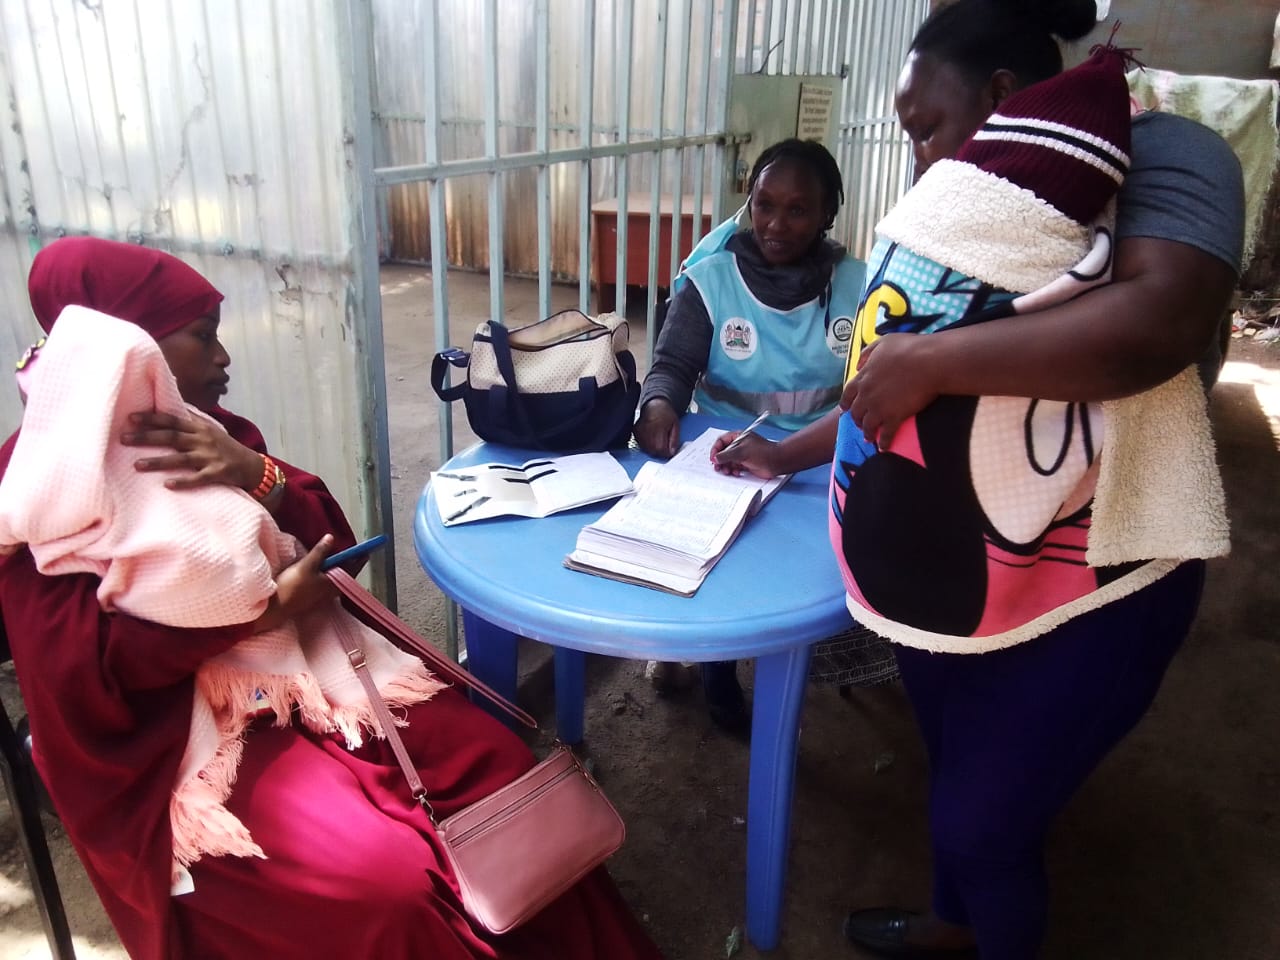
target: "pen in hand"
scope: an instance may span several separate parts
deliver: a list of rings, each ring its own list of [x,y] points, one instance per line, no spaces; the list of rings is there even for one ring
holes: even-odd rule
[[[737,447],[749,436],[755,433],[757,429],[772,414],[772,410],[765,410],[758,416],[729,443],[715,454],[715,462],[719,464],[723,455]]]

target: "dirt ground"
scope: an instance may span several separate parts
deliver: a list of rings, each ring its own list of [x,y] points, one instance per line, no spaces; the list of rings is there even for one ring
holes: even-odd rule
[[[1233,555],[1213,564],[1198,624],[1172,667],[1151,714],[1084,787],[1053,834],[1048,855],[1054,895],[1045,960],[1196,960],[1280,958],[1280,582],[1280,347],[1237,341],[1212,404],[1233,526]],[[588,665],[587,746],[601,781],[628,823],[628,842],[610,866],[625,895],[671,960],[705,960],[728,956],[743,919],[747,746],[717,733],[707,718],[698,692],[662,699],[644,682],[641,663],[594,658]],[[928,903],[929,867],[925,831],[925,762],[900,685],[890,684],[841,698],[829,687],[811,685],[804,708],[782,947],[767,956],[781,960],[859,957],[839,936],[840,921],[850,906]],[[438,456],[435,402],[427,381],[431,350],[430,279],[418,268],[390,267],[383,273],[398,573],[402,614],[428,636],[443,637],[444,605],[413,557],[410,535],[414,502]],[[8,811],[0,804],[0,958],[48,957]],[[55,819],[46,819],[79,957],[115,959],[125,956]],[[463,345],[489,308],[485,276],[449,275],[453,342]],[[551,726],[552,691],[547,653],[531,643],[522,655],[521,698]],[[536,320],[536,285],[514,280],[505,288],[509,323]],[[12,672],[0,672],[0,692],[12,713],[19,705]],[[557,288],[557,304],[574,305],[576,289]],[[643,322],[632,329],[643,369]],[[458,446],[467,442],[464,418],[459,410]],[[762,957],[747,943],[735,956]]]

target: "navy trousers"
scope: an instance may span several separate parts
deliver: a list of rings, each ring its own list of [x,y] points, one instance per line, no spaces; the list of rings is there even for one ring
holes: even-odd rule
[[[944,920],[973,928],[983,960],[1032,960],[1038,953],[1046,926],[1048,893],[1043,861],[1043,845],[1051,823],[1090,773],[1148,710],[1170,660],[1189,631],[1203,588],[1205,563],[1195,560],[1130,596],[1075,619],[1048,634],[1008,649],[977,655],[938,654],[895,646],[903,682],[916,714],[930,761],[930,823],[934,868],[933,910]]]

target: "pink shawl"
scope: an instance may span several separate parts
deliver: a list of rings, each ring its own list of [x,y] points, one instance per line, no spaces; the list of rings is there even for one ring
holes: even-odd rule
[[[28,395],[22,429],[0,487],[0,552],[28,545],[40,572],[48,575],[87,572],[102,578],[97,597],[102,608],[174,627],[197,628],[247,623],[261,615],[275,591],[274,575],[302,555],[303,550],[248,493],[223,485],[173,492],[162,485],[171,472],[137,472],[132,464],[147,451],[118,443],[129,413],[152,409],[180,416],[206,416],[184,404],[156,342],[139,327],[78,306],[65,308],[27,375]],[[362,729],[381,732],[341,644],[354,638],[363,647],[378,688],[393,707],[427,700],[443,686],[421,663],[351,617],[336,600],[281,628],[253,635],[199,667],[187,746],[170,804],[175,860],[185,866],[205,855],[265,856],[243,825],[226,808],[247,727],[264,708],[274,711],[276,724],[287,725],[294,713],[312,731],[342,733],[352,749],[362,742]]]

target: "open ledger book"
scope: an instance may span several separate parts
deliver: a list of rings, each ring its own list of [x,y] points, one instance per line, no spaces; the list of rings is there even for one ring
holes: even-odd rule
[[[620,463],[608,453],[588,453],[531,460],[521,464],[485,463],[432,473],[431,482],[442,523],[447,526],[500,516],[544,517],[557,512],[630,493],[633,489],[632,481]]]
[[[619,501],[597,521],[582,528],[574,550],[565,558],[564,565],[574,570],[692,597],[745,524],[788,479],[784,476],[765,481],[751,476],[735,477],[717,473],[710,462],[710,448],[724,430],[711,428],[687,444],[666,463],[646,462],[634,480],[636,493]]]

